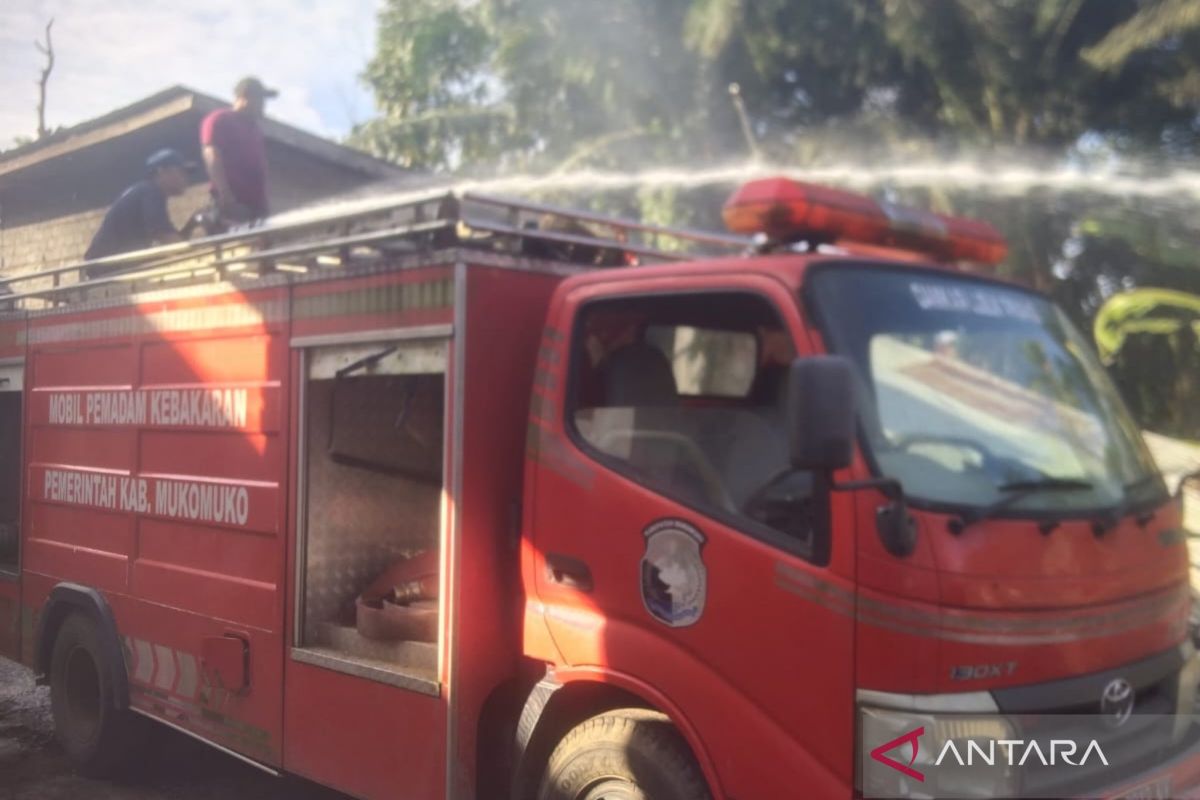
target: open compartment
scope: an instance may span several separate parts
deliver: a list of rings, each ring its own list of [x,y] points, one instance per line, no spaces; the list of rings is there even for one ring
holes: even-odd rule
[[[303,413],[304,451],[300,648],[335,660],[436,681],[439,629],[440,555],[444,452],[446,344],[445,340],[386,342],[315,348],[306,351]]]
[[[18,573],[19,559],[21,480],[21,446],[23,382],[23,365],[0,366],[0,573]]]

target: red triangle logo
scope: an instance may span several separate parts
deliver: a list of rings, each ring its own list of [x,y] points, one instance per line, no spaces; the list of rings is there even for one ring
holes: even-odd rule
[[[881,745],[870,752],[871,758],[920,782],[924,782],[925,776],[920,772],[912,768],[919,750],[919,737],[923,735],[926,729],[922,726]],[[884,754],[906,743],[911,744],[912,755],[907,764],[902,763]]]

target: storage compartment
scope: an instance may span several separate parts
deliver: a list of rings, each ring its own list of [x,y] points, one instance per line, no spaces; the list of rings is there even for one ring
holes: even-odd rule
[[[446,346],[441,341],[362,345],[309,350],[305,391],[305,490],[302,575],[303,583],[302,647],[309,651],[436,681],[439,616],[441,502],[443,483]]]

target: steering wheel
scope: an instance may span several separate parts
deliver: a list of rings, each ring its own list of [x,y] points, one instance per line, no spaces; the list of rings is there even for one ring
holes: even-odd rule
[[[622,442],[628,442],[632,445],[640,441],[659,443],[667,443],[674,446],[699,477],[706,501],[727,511],[737,513],[737,506],[725,485],[720,473],[693,440],[681,434],[669,431],[621,429],[602,432],[595,436],[591,442],[599,449],[611,455],[617,455],[612,451],[615,444]],[[637,466],[636,462],[630,462]]]

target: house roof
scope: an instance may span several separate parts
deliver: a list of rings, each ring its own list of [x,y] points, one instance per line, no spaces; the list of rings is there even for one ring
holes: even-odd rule
[[[228,108],[229,104],[185,86],[172,86],[136,102],[85,122],[56,131],[41,139],[0,153],[0,177],[13,174],[59,157],[68,155],[154,124],[188,114],[202,115],[221,108]],[[397,177],[406,173],[402,168],[358,150],[333,142],[284,123],[267,118],[262,125],[265,137],[298,149],[314,157],[375,178]]]

